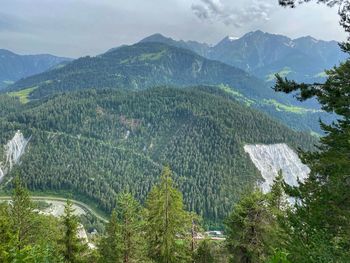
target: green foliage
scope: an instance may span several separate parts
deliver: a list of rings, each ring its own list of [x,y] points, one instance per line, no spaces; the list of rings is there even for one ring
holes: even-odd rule
[[[118,196],[117,203],[117,210],[113,210],[110,220],[106,228],[106,235],[102,237],[99,245],[100,261],[106,263],[111,262],[115,263],[120,262],[126,263],[141,262],[147,262],[147,259],[144,232],[145,223],[142,217],[142,209],[138,202],[128,193],[123,193]]]
[[[0,129],[6,137],[0,139],[5,143],[17,129],[21,129],[27,137],[31,136],[27,153],[21,160],[21,166],[16,168],[22,172],[23,177],[29,188],[35,191],[64,190],[85,196],[96,203],[108,213],[115,207],[117,192],[130,191],[139,201],[144,202],[151,187],[156,181],[161,169],[161,164],[166,162],[170,164],[174,172],[174,179],[184,194],[184,202],[188,210],[195,211],[205,219],[218,222],[226,216],[232,205],[246,188],[252,187],[261,176],[243,149],[245,143],[287,143],[294,148],[301,147],[311,148],[315,140],[310,136],[292,131],[265,115],[248,108],[230,99],[210,93],[205,87],[188,89],[157,88],[145,91],[133,92],[122,92],[107,90],[96,91],[92,90],[62,95],[40,102],[27,104],[16,113],[10,115],[6,121],[0,123]]]
[[[24,102],[46,98],[47,96],[74,90],[99,89],[109,88],[121,90],[142,90],[158,86],[167,85],[186,88],[196,85],[209,85],[222,87],[237,99],[248,105],[263,111],[294,129],[306,131],[311,129],[315,132],[320,132],[318,128],[318,117],[330,119],[324,114],[310,110],[292,106],[290,98],[274,93],[267,83],[251,76],[245,72],[239,69],[220,62],[206,59],[188,50],[174,47],[166,44],[152,42],[148,43],[144,42],[129,46],[123,46],[96,57],[88,57],[80,58],[62,67],[53,69],[40,74],[23,79],[8,88],[9,93],[18,97]],[[289,113],[285,115],[280,113],[281,111]]]
[[[288,214],[288,223],[286,228],[289,235],[289,241],[286,247],[289,253],[288,258],[293,262],[347,262],[350,257],[349,251],[350,243],[350,196],[349,191],[350,157],[350,87],[349,83],[350,69],[350,59],[339,66],[327,71],[328,78],[324,84],[313,84],[299,83],[277,76],[276,91],[282,91],[287,93],[298,92],[298,100],[303,101],[315,97],[321,104],[324,110],[338,114],[339,120],[331,125],[320,124],[327,136],[322,137],[318,153],[302,152],[302,159],[311,169],[309,178],[300,183],[300,187],[286,187],[287,193],[298,199],[295,205],[295,209]],[[339,9],[342,25],[349,33],[349,1],[330,1],[326,0],[321,2],[331,5],[343,3]],[[345,52],[350,53],[350,46],[348,42],[342,45]],[[285,5],[294,5],[296,1],[280,1]]]
[[[25,104],[29,102],[29,95],[38,87],[31,87],[33,88],[29,88],[21,90],[16,92],[11,92],[7,94],[11,97],[15,97],[20,99],[18,100],[23,104]]]
[[[60,252],[60,247],[58,243],[58,239],[60,235],[60,229],[58,220],[50,216],[45,216],[38,214],[33,210],[34,206],[29,197],[28,191],[24,187],[18,178],[15,179],[15,187],[11,203],[6,203],[0,204],[0,262],[36,262],[41,263],[52,262],[54,263],[63,262]]]
[[[186,240],[191,228],[191,222],[188,213],[183,210],[183,202],[181,193],[175,189],[171,177],[171,171],[169,167],[164,167],[159,185],[153,187],[153,188],[149,194],[146,205],[147,213],[146,221],[147,220],[146,236],[148,240],[148,251],[150,258],[156,262],[163,263],[188,262],[189,258],[189,247]]]
[[[133,262],[146,262],[146,251],[144,231],[145,224],[144,220],[142,216],[142,209],[138,202],[136,201],[130,193],[126,193],[118,196],[117,202],[118,212],[118,217],[120,232],[121,242],[121,249],[122,261],[120,261],[124,263]]]
[[[196,252],[196,254],[194,258],[194,262],[197,263],[212,263],[216,262],[213,260],[215,260],[211,250],[212,250],[211,246],[210,245],[210,241],[206,240],[202,240],[204,241],[200,242],[199,246]]]
[[[219,62],[206,59],[189,50],[178,48],[164,44],[155,42],[149,43],[144,42],[133,45],[121,47],[95,57],[85,57],[77,59],[63,67],[54,69],[40,74],[23,79],[19,81],[10,87],[9,91],[16,91],[31,87],[39,87],[31,94],[31,98],[42,98],[48,95],[56,94],[65,91],[94,88],[96,89],[109,88],[136,90],[144,89],[161,85],[173,85],[181,87],[201,84],[210,85],[217,85],[222,83],[229,86],[234,87],[248,97],[267,97],[271,98],[276,96],[267,86],[264,82],[250,76],[241,70]]]
[[[36,229],[34,227],[35,224],[34,219],[35,215],[33,210],[34,206],[30,199],[29,194],[26,188],[25,189],[17,176],[13,185],[15,185],[11,204],[10,202],[9,213],[12,227],[15,234],[15,246],[19,252],[26,246],[30,244],[33,233]]]
[[[109,221],[106,226],[106,233],[101,239],[98,247],[99,251],[99,262],[112,263],[122,262],[121,261],[122,257],[121,250],[121,235],[120,230],[118,224],[117,214],[115,210],[113,210]]]
[[[77,217],[74,214],[74,210],[72,206],[72,201],[67,200],[64,211],[64,215],[62,217],[62,223],[64,227],[64,234],[61,240],[64,248],[63,250],[63,254],[65,262],[71,263],[75,263],[82,262],[83,253],[86,249],[85,245],[82,240],[79,239],[78,234],[78,229],[79,225]]]
[[[267,261],[265,262],[268,263],[289,263],[291,262],[287,259],[288,255],[287,253],[279,250],[277,250],[273,256]]]
[[[265,262],[272,254],[273,246],[277,246],[276,242],[277,237],[275,232],[276,220],[269,207],[266,196],[257,190],[245,196],[234,206],[233,211],[226,221],[227,233],[226,231],[227,238],[226,242],[230,253],[232,256],[232,262],[252,263],[257,262]]]

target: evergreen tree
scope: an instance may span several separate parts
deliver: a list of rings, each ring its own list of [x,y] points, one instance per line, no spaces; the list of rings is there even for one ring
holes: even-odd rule
[[[121,245],[122,263],[146,262],[145,249],[145,243],[143,231],[144,224],[142,216],[142,211],[141,207],[137,201],[133,197],[130,193],[126,193],[118,196],[117,202],[118,212],[119,229],[120,229]]]
[[[297,98],[301,101],[316,97],[324,110],[338,115],[338,121],[329,126],[321,122],[321,127],[326,135],[321,138],[318,152],[305,152],[301,153],[302,160],[308,165],[311,171],[308,179],[297,187],[286,187],[287,193],[297,199],[295,210],[289,213],[289,230],[290,240],[288,244],[289,252],[289,258],[294,262],[347,262],[350,257],[349,249],[350,245],[350,194],[349,190],[350,158],[350,86],[349,82],[350,76],[350,59],[326,72],[328,77],[325,83],[300,84],[277,75],[277,81],[275,87],[276,92],[297,93]],[[341,24],[346,31],[350,33],[349,23],[350,19],[350,2],[346,0],[336,1],[325,0],[319,1],[330,5],[340,4],[339,13],[341,17]],[[344,51],[350,54],[350,45],[348,41],[341,45]],[[296,1],[283,1],[283,5],[295,6]]]
[[[145,240],[143,231],[144,223],[142,216],[142,208],[138,202],[133,197],[130,193],[123,193],[118,196],[117,201],[117,210],[113,210],[110,220],[106,228],[106,235],[102,238],[99,246],[101,262],[112,263],[120,262],[121,263],[147,262],[147,258],[145,248]]]
[[[283,177],[282,170],[280,170],[275,178],[274,177],[273,183],[271,187],[270,193],[268,194],[269,200],[270,205],[272,209],[276,210],[276,212],[284,210],[288,206],[287,202],[286,197],[283,186],[284,185],[284,181]]]
[[[225,223],[227,228],[227,237],[226,241],[229,251],[232,256],[232,262],[252,263],[257,262],[264,262],[273,253],[272,249],[272,245],[274,241],[274,234],[273,227],[275,226],[274,219],[269,210],[268,203],[264,194],[261,191],[257,190],[243,197],[234,207],[233,211],[226,221]]]
[[[195,263],[213,263],[215,262],[214,259],[211,249],[209,240],[206,239],[201,242],[200,243],[195,255],[194,260]]]
[[[64,210],[64,214],[62,217],[62,221],[64,228],[64,234],[62,240],[64,247],[63,254],[65,262],[71,263],[82,262],[83,254],[86,249],[85,244],[79,239],[78,234],[78,227],[79,225],[77,217],[74,214],[73,203],[68,199]]]
[[[25,246],[30,244],[34,242],[33,237],[36,232],[35,217],[34,209],[34,205],[30,199],[29,193],[23,185],[18,177],[16,177],[14,183],[15,186],[12,197],[12,200],[9,206],[9,211],[11,223],[12,230],[15,236],[15,245],[16,253],[20,253]]]
[[[117,215],[116,210],[113,210],[109,221],[107,224],[106,229],[106,235],[102,237],[99,246],[100,263],[114,263],[121,262],[122,257],[121,250],[120,237],[120,233],[117,219]]]
[[[149,194],[146,205],[147,211],[147,221],[146,236],[148,239],[148,250],[150,258],[159,263],[166,263],[185,262],[189,260],[189,247],[186,241],[191,229],[191,223],[188,215],[183,208],[183,202],[181,193],[175,189],[171,176],[171,171],[169,167],[164,167],[159,184],[153,188]]]
[[[15,237],[12,230],[9,212],[9,208],[7,204],[5,203],[0,203],[0,262],[4,262],[5,263],[9,262],[9,253],[10,249],[14,246]]]

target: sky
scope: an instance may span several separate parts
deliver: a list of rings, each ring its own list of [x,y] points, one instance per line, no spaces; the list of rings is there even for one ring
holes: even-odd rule
[[[143,38],[157,32],[174,39],[193,40],[214,45],[226,36],[239,37],[250,31],[260,30],[271,33],[284,35],[294,38],[310,35],[318,39],[344,41],[346,36],[338,22],[337,9],[311,3],[301,5],[294,9],[280,7],[277,0],[123,0],[0,0],[0,48],[8,49],[19,54],[34,54],[45,53],[76,58],[82,56],[100,54],[113,47],[137,42]]]

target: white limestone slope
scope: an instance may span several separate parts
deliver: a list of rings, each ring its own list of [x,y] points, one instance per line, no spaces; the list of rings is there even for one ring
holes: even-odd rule
[[[21,131],[17,131],[12,139],[8,141],[6,145],[4,147],[4,156],[3,160],[5,160],[4,163],[0,163],[0,182],[1,182],[4,176],[10,171],[11,171],[14,165],[19,163],[21,157],[24,153],[27,145],[29,141],[29,139],[24,138],[24,137]]]
[[[284,179],[288,184],[293,186],[297,185],[297,177],[302,181],[307,177],[310,171],[308,167],[302,163],[298,156],[288,145],[284,144],[273,144],[269,145],[259,144],[254,145],[245,145],[244,149],[249,155],[252,161],[256,167],[260,172],[265,181],[261,184],[261,188],[264,193],[269,191],[274,179],[277,175],[279,170],[282,170],[283,175]]]

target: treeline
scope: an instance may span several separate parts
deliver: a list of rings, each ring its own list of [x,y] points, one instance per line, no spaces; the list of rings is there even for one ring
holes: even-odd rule
[[[105,233],[99,235],[95,240],[96,246],[81,238],[78,233],[80,228],[78,218],[74,213],[71,201],[67,201],[63,215],[59,218],[38,213],[35,205],[30,199],[28,192],[17,177],[14,182],[14,190],[11,202],[0,204],[0,262],[58,262],[80,263],[94,262],[109,263],[126,262],[157,262],[161,263],[196,262],[200,263],[221,262],[228,262],[229,258],[237,262],[266,262],[280,256],[278,249],[284,232],[277,222],[285,215],[284,210],[287,206],[284,200],[281,175],[277,178],[270,194],[264,195],[258,190],[242,199],[227,220],[227,240],[215,241],[204,236],[200,218],[196,213],[185,211],[182,195],[176,188],[169,168],[165,167],[162,172],[160,180],[149,193],[144,207],[129,193],[119,194],[116,203],[116,208],[112,211],[110,219],[105,228]]]
[[[255,111],[227,98],[211,94],[209,89],[202,88],[180,89],[163,87],[140,92],[126,92],[107,90],[91,90],[65,94],[39,102],[33,102],[7,116],[6,122],[0,122],[0,131],[9,139],[8,134],[18,129],[22,130],[31,140],[19,166],[24,181],[31,190],[37,191],[62,190],[75,192],[88,197],[109,214],[115,205],[116,193],[128,190],[143,203],[164,163],[168,163],[174,171],[174,178],[183,193],[186,207],[191,211],[195,211],[207,220],[219,222],[226,216],[232,205],[246,188],[252,187],[261,176],[243,149],[245,143],[286,143],[295,148],[310,149],[315,141],[311,136],[292,131],[265,115]]]

